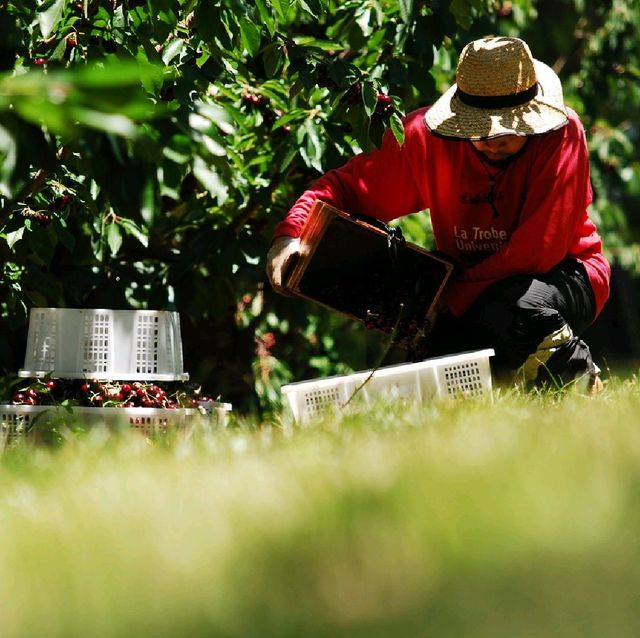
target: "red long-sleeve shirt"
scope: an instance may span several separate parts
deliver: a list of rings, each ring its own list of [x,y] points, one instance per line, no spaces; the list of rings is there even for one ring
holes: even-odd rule
[[[369,154],[358,154],[340,168],[329,171],[304,192],[277,227],[274,235],[298,236],[315,199],[319,199],[344,211],[370,216],[385,222],[427,209],[431,219],[436,247],[460,265],[459,274],[449,285],[443,296],[452,313],[458,315],[464,312],[484,289],[493,283],[511,275],[545,273],[567,257],[575,258],[584,264],[594,293],[597,317],[609,295],[610,266],[602,252],[601,240],[586,211],[592,199],[587,148],[583,127],[577,115],[568,108],[569,120],[566,126],[546,134],[529,137],[522,151],[503,166],[488,164],[469,142],[452,140],[432,135],[424,121],[425,107],[405,116],[405,143],[400,147],[389,130],[384,136],[382,147]],[[489,181],[492,173],[495,184],[492,189]],[[494,207],[489,200],[492,192]]]

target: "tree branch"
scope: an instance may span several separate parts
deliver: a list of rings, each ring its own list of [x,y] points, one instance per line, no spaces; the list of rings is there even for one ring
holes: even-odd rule
[[[45,169],[40,168],[33,177],[11,201],[14,202],[18,202],[23,201],[30,196],[40,191],[45,185],[49,172]],[[70,150],[68,146],[61,146],[56,153],[56,157],[61,164],[70,155]],[[12,212],[9,207],[5,207],[0,212],[3,219]]]

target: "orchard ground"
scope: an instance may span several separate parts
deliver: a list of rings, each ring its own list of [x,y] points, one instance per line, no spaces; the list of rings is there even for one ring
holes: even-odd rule
[[[238,419],[228,428],[208,431],[199,428],[158,440],[99,428],[68,435],[58,447],[17,447],[0,455],[0,609],[3,638],[77,636],[350,636],[491,636],[636,637],[640,630],[640,526],[638,488],[640,481],[640,382],[632,376],[609,378],[605,392],[595,399],[568,392],[542,394],[496,391],[493,399],[460,400],[409,406],[382,404],[349,410],[299,427],[285,418],[267,424]]]

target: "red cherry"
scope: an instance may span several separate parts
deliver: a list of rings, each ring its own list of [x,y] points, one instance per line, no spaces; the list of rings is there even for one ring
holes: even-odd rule
[[[86,393],[90,391],[91,387],[89,383],[85,383],[81,385],[81,390]]]
[[[354,104],[358,103],[361,99],[361,95],[362,87],[360,82],[353,83],[351,86],[342,97],[341,101],[348,104]]]
[[[34,59],[34,64],[38,66],[42,66],[46,64],[47,61],[46,58],[40,57]]]
[[[264,345],[267,349],[269,349],[273,348],[276,344],[277,340],[276,341],[276,336],[271,332],[266,332],[262,337],[262,341]]]
[[[261,106],[264,102],[264,97],[260,95],[250,94],[244,94],[241,98],[244,103],[249,105],[256,106]]]
[[[25,399],[25,395],[22,393],[18,393],[14,394],[12,399],[14,403],[23,403]]]
[[[66,207],[71,201],[71,194],[66,193],[54,199],[51,205],[54,210],[60,210]]]
[[[56,382],[52,380],[48,380],[45,384],[46,387],[50,390],[51,390],[55,389],[56,385]]]
[[[77,46],[77,38],[75,34],[69,34],[71,35],[67,36],[66,41],[67,45],[72,48]]]
[[[126,383],[121,386],[121,392],[127,394],[131,392],[132,388],[133,387],[129,384],[126,384]]]

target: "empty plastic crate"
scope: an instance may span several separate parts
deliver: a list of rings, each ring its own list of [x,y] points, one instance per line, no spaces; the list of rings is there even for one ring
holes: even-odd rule
[[[169,381],[174,380],[185,381],[189,375],[183,371],[182,347],[179,314],[169,311],[50,308],[32,308],[30,318],[24,368],[19,371],[20,377],[40,377],[48,375],[60,378],[83,378]]]
[[[281,388],[296,421],[305,421],[330,409],[344,408],[352,399],[367,402],[385,397],[394,400],[423,402],[438,398],[464,396],[473,397],[491,394],[492,384],[490,357],[495,354],[492,348],[429,359],[414,363],[393,365],[347,375],[338,375],[310,381],[303,381],[285,385]]]

